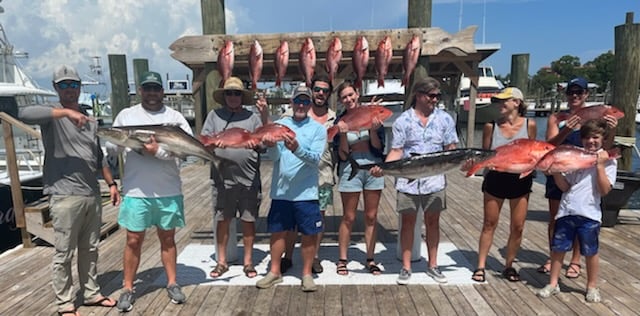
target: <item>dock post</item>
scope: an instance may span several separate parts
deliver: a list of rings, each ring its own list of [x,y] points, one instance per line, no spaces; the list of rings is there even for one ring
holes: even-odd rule
[[[412,262],[420,260],[422,256],[421,252],[421,248],[423,240],[422,235],[423,220],[424,212],[419,211],[417,215],[416,222],[414,228],[414,239],[411,256],[411,260]],[[401,237],[400,232],[402,228],[402,220],[400,215],[398,215],[398,235],[397,240],[396,255],[398,260],[402,261],[401,242]]]
[[[238,257],[238,249],[237,230],[236,226],[238,221],[234,218],[230,221],[229,234],[226,250],[226,259],[227,263],[231,263],[236,261]],[[212,213],[213,219],[213,238],[215,249],[214,259],[218,262],[218,256],[219,250],[217,244],[217,239],[216,235],[217,231],[217,224],[218,222],[215,215],[215,212]],[[215,206],[218,194],[216,187],[212,185],[212,210]]]

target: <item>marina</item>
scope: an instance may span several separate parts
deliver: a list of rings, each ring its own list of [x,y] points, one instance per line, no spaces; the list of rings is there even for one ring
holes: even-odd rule
[[[158,251],[159,245],[153,229],[149,230],[143,249],[136,287],[137,298],[131,315],[355,315],[360,314],[389,315],[635,315],[640,308],[640,301],[636,300],[640,281],[640,267],[633,258],[640,258],[639,234],[640,212],[622,210],[615,228],[602,228],[600,238],[600,283],[604,303],[591,305],[584,301],[585,273],[577,279],[560,278],[561,293],[553,298],[540,299],[534,294],[548,282],[548,275],[537,273],[535,269],[547,259],[546,227],[548,214],[543,184],[534,183],[522,244],[515,266],[520,273],[522,282],[509,282],[500,276],[508,231],[509,213],[503,209],[487,264],[487,283],[468,283],[477,259],[477,241],[482,226],[481,177],[466,178],[456,171],[448,174],[447,207],[441,218],[441,243],[454,246],[449,251],[440,253],[442,263],[453,259],[451,266],[443,266],[441,271],[450,278],[449,284],[439,285],[430,282],[418,283],[426,265],[424,259],[414,264],[415,282],[407,286],[377,283],[374,276],[363,282],[340,285],[340,277],[331,270],[337,258],[329,256],[337,240],[337,229],[342,213],[340,201],[336,191],[334,209],[327,215],[320,256],[325,270],[321,278],[330,278],[334,284],[322,283],[318,292],[304,294],[298,285],[282,285],[266,290],[258,290],[254,285],[225,285],[233,282],[225,278],[215,283],[208,275],[214,259],[214,253],[197,253],[195,259],[199,264],[187,265],[179,262],[177,278],[189,300],[183,305],[170,304],[163,286],[164,272]],[[0,264],[3,268],[0,315],[55,315],[49,268],[54,250],[50,245],[41,244],[33,248],[17,248],[0,255]],[[209,182],[207,165],[193,164],[183,168],[181,172],[185,197],[186,227],[177,231],[176,240],[179,256],[186,250],[197,246],[210,250],[213,240]],[[100,245],[99,280],[104,294],[118,298],[122,279],[122,255],[126,231],[118,229],[105,237]],[[378,215],[378,242],[388,251],[395,252],[398,224],[392,178],[387,176]],[[268,242],[266,230],[266,215],[270,202],[266,193],[260,208],[256,242],[263,250]],[[118,315],[116,308],[82,307],[78,311],[83,315]],[[362,212],[359,210],[352,238],[353,245],[363,242]],[[272,164],[266,160],[261,166],[264,193],[269,191]],[[364,254],[356,248],[350,251],[350,259],[356,262],[363,260]],[[113,217],[117,210],[111,206],[104,206],[105,221]],[[378,253],[376,259],[391,258],[381,262],[381,266],[392,266],[394,258]],[[267,253],[255,250],[254,260],[268,260]],[[454,270],[462,270],[463,280],[453,279]],[[264,275],[266,271],[258,269],[259,277],[245,281],[250,284]],[[384,271],[382,276],[394,277],[399,271]],[[365,273],[353,269],[352,275]],[[208,260],[203,269],[201,260]]]

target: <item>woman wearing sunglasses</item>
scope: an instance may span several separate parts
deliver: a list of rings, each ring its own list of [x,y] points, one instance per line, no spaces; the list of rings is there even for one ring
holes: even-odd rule
[[[380,162],[382,161],[384,145],[384,129],[381,121],[373,120],[371,129],[354,132],[348,132],[348,126],[339,119],[353,109],[362,106],[359,101],[360,94],[351,82],[345,81],[337,87],[338,100],[344,107],[344,112],[338,118],[336,122],[340,132],[333,141],[335,151],[337,150],[340,162],[338,168],[339,181],[338,190],[340,192],[343,206],[343,216],[339,228],[339,260],[337,264],[337,273],[341,275],[347,275],[347,252],[351,239],[352,227],[356,217],[356,211],[361,191],[364,198],[364,207],[366,255],[366,270],[375,275],[381,274],[381,270],[373,259],[376,241],[376,228],[378,207],[385,178],[372,176],[367,170],[359,170],[356,176],[352,179],[348,179],[351,171],[351,167],[348,161],[350,157],[360,165]]]

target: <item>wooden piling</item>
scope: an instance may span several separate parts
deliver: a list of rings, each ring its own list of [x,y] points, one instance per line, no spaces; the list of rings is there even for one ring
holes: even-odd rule
[[[432,7],[432,0],[408,0],[408,28],[419,27],[431,27]],[[409,107],[409,102],[408,98],[410,97],[413,83],[418,80],[423,79],[429,76],[429,57],[421,55],[418,59],[417,65],[412,76],[405,89],[405,104],[403,108],[405,109]],[[428,39],[423,37],[421,41],[427,41]]]
[[[140,75],[148,71],[149,71],[149,65],[147,59],[133,59],[133,68],[135,87],[136,91],[130,91],[130,98],[133,98],[134,100],[130,100],[130,102],[133,101],[134,104],[140,102],[140,98],[138,93],[140,86]],[[132,93],[135,93],[135,96],[132,96]]]
[[[130,105],[130,100],[128,90],[127,68],[126,63],[126,55],[114,54],[109,54],[108,57],[112,91],[111,96],[112,118],[115,118],[121,110]]]
[[[633,12],[627,12],[625,24],[621,25],[615,27],[615,62],[613,98],[613,104],[624,112],[625,117],[618,121],[617,135],[629,137],[635,137],[635,131],[636,127],[635,118],[637,111],[638,90],[640,86],[640,24],[633,22]],[[622,157],[617,169],[626,170],[631,170],[633,154],[631,148],[624,148],[622,152]]]
[[[511,62],[511,82],[510,86],[519,88],[523,93],[525,97],[528,96],[528,78],[529,56],[528,52],[521,54],[513,54]]]

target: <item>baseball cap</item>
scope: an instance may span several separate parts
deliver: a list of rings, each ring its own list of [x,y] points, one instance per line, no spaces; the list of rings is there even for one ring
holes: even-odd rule
[[[312,93],[310,89],[308,87],[304,86],[299,86],[295,88],[292,95],[292,99],[294,99],[300,96],[306,96],[310,98],[312,98]]]
[[[61,65],[54,71],[53,76],[53,82],[57,84],[58,83],[67,80],[77,81],[80,82],[81,80],[77,72],[73,67],[65,65]]]
[[[492,97],[493,99],[504,100],[510,99],[513,98],[517,99],[524,100],[524,98],[523,94],[520,89],[519,89],[515,87],[509,87],[504,89],[503,89],[500,93]]]
[[[162,79],[159,73],[155,72],[148,71],[141,74],[139,79],[140,83],[140,86],[147,84],[151,84],[149,83],[156,84],[162,86]]]
[[[588,87],[588,82],[585,78],[579,77],[575,77],[567,82],[567,89],[574,85],[578,86],[581,88],[586,90]]]

